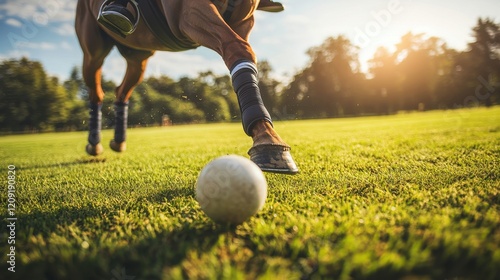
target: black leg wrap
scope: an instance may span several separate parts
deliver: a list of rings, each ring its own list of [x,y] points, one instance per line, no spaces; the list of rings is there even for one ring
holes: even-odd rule
[[[90,113],[89,126],[89,131],[88,142],[92,145],[94,146],[101,142],[101,124],[102,114],[101,112],[102,104],[92,103],[90,103],[89,108]]]
[[[257,70],[254,64],[250,62],[241,62],[240,64],[233,68],[232,81],[234,89],[237,94],[239,104],[242,117],[242,122],[244,130],[247,135],[252,136],[251,133],[252,128],[255,123],[260,120],[265,120],[272,124],[272,120],[270,115],[263,103],[258,85]]]
[[[114,104],[115,118],[115,124],[114,141],[117,143],[125,142],[126,138],[127,121],[128,117],[128,102],[115,102]]]

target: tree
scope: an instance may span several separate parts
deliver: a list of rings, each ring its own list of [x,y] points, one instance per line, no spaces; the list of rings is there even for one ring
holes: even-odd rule
[[[473,29],[473,36],[475,40],[474,42],[468,44],[470,53],[474,58],[475,64],[481,67],[476,68],[486,77],[497,74],[500,69],[500,25],[487,18],[485,19],[479,18],[477,24]]]
[[[371,112],[379,114],[382,113],[391,113],[397,110],[400,102],[398,98],[400,95],[401,77],[398,72],[396,58],[394,54],[389,52],[387,48],[383,47],[379,47],[375,53],[373,58],[369,61],[370,72],[373,78],[371,79],[370,84],[371,92],[368,94],[367,99],[366,109]]]
[[[69,103],[64,88],[60,86],[56,78],[48,76],[40,63],[35,61],[31,61],[26,58],[18,60],[9,60],[5,61],[0,64],[0,101],[0,128],[4,131],[31,131],[50,130],[62,125],[65,121],[69,112]]]
[[[63,86],[67,94],[67,98],[69,102],[69,110],[68,117],[65,122],[64,127],[67,130],[83,130],[87,128],[86,123],[88,116],[88,93],[82,77],[78,67],[74,67],[71,72],[69,79],[64,82]]]
[[[491,105],[495,96],[498,93],[496,89],[500,83],[500,24],[495,23],[492,19],[487,18],[485,19],[479,18],[476,26],[472,30],[472,34],[475,41],[468,44],[469,48],[463,58],[461,67],[472,86],[469,97],[473,98],[476,102]]]
[[[295,113],[300,117],[326,117],[350,115],[359,113],[358,109],[358,105],[362,98],[362,89],[364,85],[364,75],[360,73],[357,47],[353,46],[349,40],[342,36],[337,36],[339,37],[326,39],[322,45],[309,49],[307,53],[310,58],[309,66],[305,68],[302,72],[296,75],[290,85],[285,89],[282,106],[286,106],[291,113]]]
[[[165,76],[157,78],[150,78],[136,88],[130,100],[129,117],[129,124],[145,126],[150,125],[157,125],[161,124],[163,115],[168,115],[173,123],[182,123],[201,122],[205,121],[205,117],[204,112],[197,108],[192,102],[181,96],[182,92],[177,83],[173,83],[171,79]],[[161,93],[158,88],[163,90]]]
[[[280,110],[279,110],[278,106],[280,99],[278,88],[281,84],[279,82],[271,77],[272,67],[268,61],[264,60],[258,63],[258,79],[259,83],[258,84],[262,98],[263,102],[270,113],[277,112],[275,113],[280,114]]]
[[[428,109],[432,109],[438,107],[440,97],[437,88],[443,75],[450,72],[453,65],[450,61],[450,51],[445,43],[440,39],[435,37],[425,38],[424,34],[414,34],[410,32],[401,37],[401,42],[396,45],[396,51],[394,55],[397,64],[395,72],[399,74],[400,92],[398,100],[398,107],[405,110]]]
[[[233,88],[231,78],[229,75],[224,75],[218,76],[214,75],[212,78],[213,82],[211,86],[214,92],[219,92],[225,100],[227,104],[229,112],[230,120],[237,121],[241,120],[241,114],[237,96]]]
[[[178,83],[182,93],[182,97],[194,103],[196,107],[205,113],[205,119],[210,122],[227,121],[231,119],[228,105],[223,96],[222,93],[214,90],[204,80],[205,77],[202,75],[197,78],[193,79],[186,77],[181,78]]]

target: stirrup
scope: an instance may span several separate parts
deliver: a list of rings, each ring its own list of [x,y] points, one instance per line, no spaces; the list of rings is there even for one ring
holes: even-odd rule
[[[100,8],[98,17],[97,19],[99,23],[100,23],[110,30],[125,38],[128,35],[132,34],[135,30],[137,28],[140,18],[140,9],[139,11],[138,3],[134,0],[129,0],[135,13],[136,13],[136,19],[131,30],[127,32],[125,32],[104,17],[102,15],[104,8],[111,4],[115,0],[108,0],[104,1]]]

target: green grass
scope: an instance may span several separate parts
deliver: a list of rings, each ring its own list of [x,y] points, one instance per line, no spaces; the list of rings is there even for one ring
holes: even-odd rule
[[[86,133],[65,133],[0,137],[0,164],[2,172],[2,214],[7,212],[7,165],[14,164],[17,172],[16,273],[7,272],[8,232],[1,230],[1,274],[4,279],[256,279],[499,279],[500,264],[500,106],[495,108],[403,114],[393,116],[283,122],[276,122],[276,129],[290,145],[301,173],[295,176],[266,174],[269,187],[268,198],[262,211],[247,222],[235,228],[216,225],[205,216],[194,198],[194,185],[199,172],[210,160],[225,154],[245,155],[252,142],[243,132],[240,124],[193,125],[129,130],[127,153],[115,154],[108,147],[103,156],[93,159],[85,155]],[[112,131],[104,131],[103,142],[108,144]]]

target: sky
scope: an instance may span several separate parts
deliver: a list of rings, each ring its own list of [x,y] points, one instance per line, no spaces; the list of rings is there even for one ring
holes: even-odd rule
[[[259,60],[266,60],[272,65],[274,77],[286,82],[308,65],[309,58],[306,53],[309,48],[321,45],[327,38],[343,35],[360,48],[359,55],[362,71],[367,72],[367,62],[373,55],[378,46],[385,46],[391,50],[405,33],[424,33],[426,37],[437,36],[447,43],[449,47],[459,50],[466,50],[468,42],[472,41],[471,32],[479,17],[493,19],[496,23],[500,22],[500,0],[479,0],[473,1],[453,0],[282,0],[286,11],[279,13],[268,13],[261,11],[255,12],[256,23],[250,37],[250,42]],[[82,54],[73,28],[75,8],[77,0],[0,0],[0,60],[13,59],[24,57],[41,62],[48,73],[63,80],[67,79],[72,69],[81,66]],[[201,47],[195,50],[174,53],[158,52],[150,59],[145,77],[166,75],[176,79],[185,76],[196,77],[199,72],[210,70],[218,74],[229,74],[220,56],[211,50]],[[119,83],[124,74],[125,62],[114,49],[104,63],[103,73],[105,78]]]

